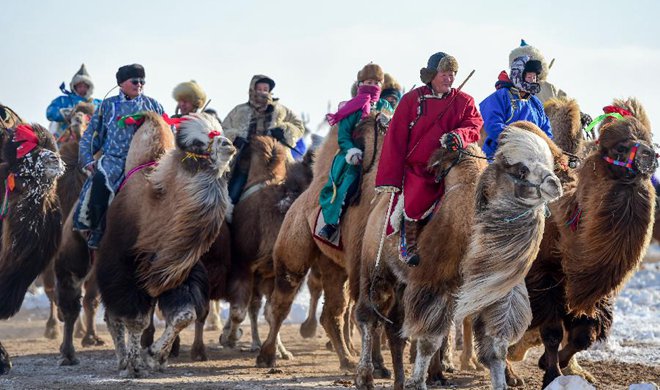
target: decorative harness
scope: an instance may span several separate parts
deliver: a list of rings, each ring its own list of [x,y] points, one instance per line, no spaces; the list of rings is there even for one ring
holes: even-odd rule
[[[16,155],[17,159],[23,158],[31,151],[37,147],[39,140],[32,127],[26,124],[16,126],[12,142],[21,143],[16,150]],[[15,180],[16,176],[12,171],[4,181],[5,191],[3,201],[0,207],[0,220],[3,220],[7,216],[9,209],[9,195],[15,188]]]

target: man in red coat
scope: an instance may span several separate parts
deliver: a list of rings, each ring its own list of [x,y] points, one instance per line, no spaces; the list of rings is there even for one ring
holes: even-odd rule
[[[376,182],[376,191],[396,193],[393,210],[403,209],[403,226],[401,259],[412,266],[418,265],[420,260],[417,251],[417,236],[422,226],[434,209],[444,192],[444,182],[436,183],[434,174],[427,169],[428,162],[432,153],[440,147],[452,148],[461,147],[478,140],[483,121],[471,96],[452,87],[458,67],[457,59],[445,53],[439,52],[430,57],[426,68],[420,69],[420,78],[425,85],[408,92],[401,100],[391,121],[384,143],[378,167]]]

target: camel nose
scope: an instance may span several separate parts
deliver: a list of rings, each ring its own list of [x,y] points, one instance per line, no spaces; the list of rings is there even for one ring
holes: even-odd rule
[[[541,184],[540,189],[543,197],[548,201],[552,201],[562,196],[563,192],[560,180],[553,174],[549,174],[551,175],[546,176]]]
[[[232,142],[227,138],[222,136],[220,138],[220,142],[221,146],[225,147],[231,145],[233,146]]]
[[[658,162],[656,153],[654,149],[646,145],[640,144],[636,155],[634,159],[634,166],[640,173],[645,174],[651,174],[655,171],[658,166]]]

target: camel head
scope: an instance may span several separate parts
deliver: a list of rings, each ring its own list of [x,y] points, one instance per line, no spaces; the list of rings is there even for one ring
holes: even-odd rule
[[[92,117],[94,113],[94,107],[91,103],[87,103],[81,102],[76,105],[72,110],[69,116],[64,119],[70,124],[69,128],[72,133],[72,137],[70,137],[66,140],[78,140],[81,138],[82,134],[88,127]]]
[[[10,191],[32,194],[44,194],[48,188],[54,185],[57,178],[64,173],[64,165],[58,154],[44,146],[36,133],[48,131],[38,125],[21,124],[14,128],[7,130],[8,142],[5,142],[0,153],[0,161],[0,179],[6,180]]]
[[[544,109],[551,123],[554,141],[562,150],[574,154],[582,153],[582,147],[583,139],[580,107],[575,99],[563,98],[552,98],[545,102]]]
[[[443,147],[438,148],[430,157],[427,169],[435,174],[436,180],[446,179],[445,186],[453,181],[452,174],[453,168],[459,165],[463,167],[469,164],[475,167],[477,173],[483,170],[487,165],[487,160],[477,143],[473,143],[460,150],[449,150]],[[458,176],[464,176],[465,172],[461,172]]]
[[[503,176],[507,179],[497,181],[503,186],[502,190],[510,190],[514,195],[517,201],[531,207],[555,200],[562,195],[562,188],[560,180],[553,171],[554,167],[554,159],[547,142],[537,135],[529,131],[512,125],[506,128],[499,137],[499,149],[496,154],[494,163],[498,176]]]
[[[599,151],[604,161],[608,163],[608,169],[613,178],[617,179],[632,180],[649,179],[658,166],[657,155],[653,147],[650,129],[641,121],[633,116],[626,116],[621,119],[614,119],[600,127],[600,136],[598,140]]]
[[[223,135],[222,128],[220,124],[214,116],[203,113],[194,113],[185,117],[178,129],[175,140],[177,148],[186,154],[185,159],[191,162],[186,165],[189,169],[198,170],[202,167],[209,167],[214,170],[217,170],[219,175],[225,173],[229,168],[229,164],[236,152],[232,142]]]

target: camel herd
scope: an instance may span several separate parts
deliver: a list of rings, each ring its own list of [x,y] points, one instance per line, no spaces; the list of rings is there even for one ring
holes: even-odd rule
[[[576,361],[575,354],[606,338],[612,323],[613,299],[639,264],[651,240],[655,218],[655,191],[649,179],[658,165],[645,110],[634,98],[612,103],[633,115],[604,121],[596,138],[583,133],[578,103],[569,99],[552,99],[545,106],[554,131],[554,142],[530,122],[514,122],[500,135],[498,153],[490,164],[476,144],[452,151],[439,147],[427,167],[444,181],[445,193],[419,236],[420,266],[410,267],[400,260],[397,234],[385,235],[386,226],[397,226],[389,195],[378,195],[373,186],[386,127],[372,116],[365,118],[354,133],[365,152],[360,190],[342,216],[339,246],[315,238],[320,193],[337,149],[337,129],[333,127],[322,145],[299,162],[289,162],[285,148],[271,137],[254,137],[246,150],[251,166],[244,194],[233,208],[227,195],[227,176],[235,150],[213,117],[196,113],[179,123],[175,134],[159,115],[147,113],[133,138],[126,165],[126,179],[108,211],[106,233],[98,250],[90,255],[84,237],[73,231],[71,212],[85,177],[77,164],[77,141],[89,122],[89,107],[79,106],[71,115],[70,135],[58,144],[42,126],[25,124],[8,106],[1,109],[0,166],[3,198],[0,273],[0,319],[9,318],[19,310],[27,288],[40,273],[53,304],[45,335],[58,338],[56,315],[64,322],[60,364],[78,364],[73,343],[81,308],[85,310],[82,346],[102,344],[92,320],[100,299],[106,307],[105,320],[115,345],[119,373],[130,378],[166,368],[168,356],[179,354],[179,332],[194,321],[196,334],[190,358],[207,360],[203,335],[210,300],[227,300],[231,309],[219,342],[233,348],[242,335],[239,326],[249,314],[257,367],[273,367],[278,359],[292,357],[278,334],[296,295],[307,277],[314,313],[321,290],[325,296],[320,321],[343,370],[355,371],[355,387],[373,390],[375,378],[392,377],[380,349],[386,341],[391,353],[394,388],[422,389],[434,381],[447,385],[452,327],[463,326],[462,369],[475,369],[478,362],[489,369],[493,389],[503,389],[524,384],[509,362],[523,359],[528,348],[542,343],[545,350],[539,361],[544,387],[562,374],[572,373],[594,380]],[[265,296],[269,332],[262,344],[256,328],[257,316]],[[403,353],[408,341],[412,341],[414,365],[410,377],[405,379]],[[162,335],[156,339],[153,318],[157,306],[167,323]],[[10,370],[9,356],[0,343],[0,374]],[[307,338],[316,332],[313,313],[300,329]],[[353,345],[353,327],[358,329],[361,345],[359,352]]]

